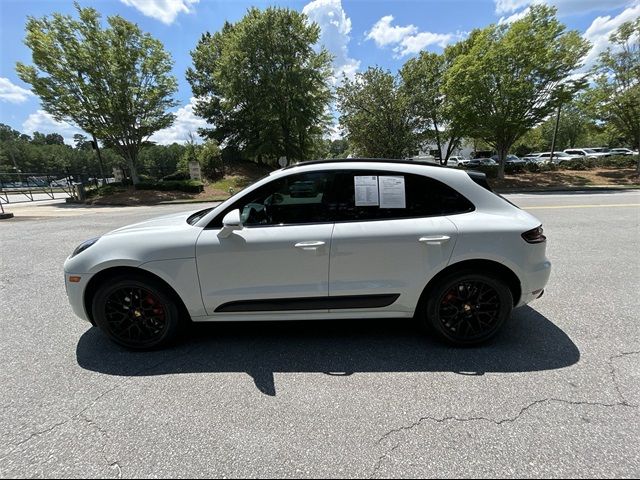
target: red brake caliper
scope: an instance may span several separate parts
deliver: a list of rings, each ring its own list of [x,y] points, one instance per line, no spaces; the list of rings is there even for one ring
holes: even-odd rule
[[[155,306],[157,302],[155,300],[153,296],[149,294],[145,299],[145,300],[149,305],[153,306],[152,312],[156,315],[160,317],[162,320],[164,317],[164,309],[159,306]]]

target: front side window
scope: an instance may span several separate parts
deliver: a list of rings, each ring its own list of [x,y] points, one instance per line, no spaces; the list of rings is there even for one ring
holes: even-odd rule
[[[331,221],[329,199],[334,174],[330,172],[310,172],[301,174],[292,175],[274,180],[241,198],[216,217],[207,228],[222,228],[222,219],[229,211],[240,209],[242,224],[248,227],[303,224],[308,223],[322,223]]]
[[[339,172],[335,178],[336,201],[336,221],[359,221],[410,218],[449,215],[469,212],[474,210],[474,206],[463,196],[450,187],[436,180],[420,175],[398,172],[364,171]]]

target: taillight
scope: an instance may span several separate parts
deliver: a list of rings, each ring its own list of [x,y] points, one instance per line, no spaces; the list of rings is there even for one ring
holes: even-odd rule
[[[544,235],[542,226],[538,227],[523,233],[522,238],[527,242],[532,244],[541,243],[546,241],[546,237]]]

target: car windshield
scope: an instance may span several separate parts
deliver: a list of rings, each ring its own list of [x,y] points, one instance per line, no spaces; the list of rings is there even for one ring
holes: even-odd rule
[[[560,152],[554,152],[554,155],[560,157],[569,157],[570,155],[566,154],[568,153]]]
[[[591,149],[585,149],[583,150],[587,153],[598,153],[595,150]]]

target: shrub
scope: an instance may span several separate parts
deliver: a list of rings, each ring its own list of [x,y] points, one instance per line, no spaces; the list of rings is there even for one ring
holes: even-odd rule
[[[86,198],[92,198],[98,196],[102,196],[111,195],[115,193],[124,189],[124,186],[120,183],[113,183],[110,184],[92,188],[88,188],[86,191]]]
[[[633,155],[619,155],[617,156],[599,158],[594,161],[596,166],[601,167],[610,167],[629,168],[637,166],[637,156]]]
[[[586,159],[579,159],[575,160],[562,161],[560,168],[568,170],[586,170],[591,168],[591,162]]]
[[[508,174],[517,174],[522,173],[526,171],[526,164],[505,164],[505,173]]]
[[[204,185],[202,182],[194,180],[168,180],[170,181],[152,182],[142,182],[137,185],[137,189],[142,190],[174,191],[180,191],[188,193],[201,193],[204,189]]]
[[[558,169],[557,165],[552,163],[540,163],[530,162],[524,165],[524,171],[534,173],[543,172],[554,171]]]
[[[173,173],[162,178],[163,181],[183,181],[190,180],[190,176],[188,172],[181,171],[177,171]]]

